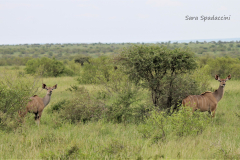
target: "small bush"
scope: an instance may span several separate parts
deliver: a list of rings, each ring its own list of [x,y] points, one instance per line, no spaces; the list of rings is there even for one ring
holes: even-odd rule
[[[87,90],[83,87],[73,87],[72,90],[73,92],[74,90],[75,94],[79,95],[78,98],[74,98],[69,101],[66,103],[61,102],[60,104],[54,105],[55,110],[59,110],[60,109],[59,113],[61,118],[69,121],[72,123],[84,122],[92,120],[97,120],[101,118],[102,112],[104,110],[104,106],[97,101],[92,98]]]
[[[0,88],[0,98],[1,96],[0,103],[0,129],[6,131],[10,131],[16,128],[20,125],[22,121],[19,117],[18,112],[19,110],[24,109],[27,103],[30,99],[28,97],[32,96],[37,90],[37,88],[33,85],[34,81],[32,78],[28,77],[19,77],[17,74],[15,75],[2,74],[4,75],[1,77]],[[34,82],[37,83],[37,81]]]
[[[52,113],[56,111],[59,112],[62,108],[63,110],[63,108],[65,104],[69,103],[69,100],[64,99],[52,105],[51,110]]]
[[[153,142],[156,142],[160,140],[165,141],[163,140],[171,139],[174,137],[179,137],[188,136],[190,135],[195,136],[201,134],[208,125],[210,122],[210,117],[204,113],[199,112],[197,111],[193,113],[192,114],[192,109],[187,107],[180,107],[180,109],[178,112],[174,112],[171,116],[166,114],[166,112],[162,111],[160,112],[156,110],[153,110],[148,118],[146,118],[146,123],[141,125],[139,132],[142,133],[143,137],[147,138],[151,138]]]
[[[63,75],[73,76],[74,74],[74,72],[70,69],[65,67],[65,65],[61,62],[54,59],[46,58],[48,57],[44,57],[40,59],[35,59],[29,60],[26,64],[26,66],[25,71],[29,74],[35,74],[40,72],[41,75],[45,77],[57,77]]]
[[[209,59],[207,62],[208,66],[209,64],[211,76],[215,76],[216,74],[220,76],[221,78],[225,78],[230,74],[231,74],[233,78],[240,78],[239,74],[240,66],[240,60],[238,58],[222,57],[218,57],[215,59]]]
[[[84,65],[84,66],[81,71],[80,77],[77,79],[80,84],[98,84],[103,82],[101,81],[109,81],[110,74],[111,74],[114,69],[113,63],[112,62],[110,58],[105,56],[103,56],[93,59],[89,59],[89,62],[85,62]]]

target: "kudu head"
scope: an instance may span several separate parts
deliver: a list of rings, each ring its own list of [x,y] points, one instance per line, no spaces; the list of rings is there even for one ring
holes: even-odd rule
[[[231,75],[229,75],[225,78],[227,79],[219,79],[221,78],[217,75],[215,75],[215,79],[219,81],[220,82],[220,86],[223,87],[226,85],[226,81],[231,79]]]
[[[52,87],[47,87],[46,84],[42,84],[42,88],[47,90],[47,95],[51,95],[53,90],[57,88],[57,84]]]

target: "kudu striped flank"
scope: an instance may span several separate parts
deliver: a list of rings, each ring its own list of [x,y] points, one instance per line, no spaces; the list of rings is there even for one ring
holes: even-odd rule
[[[42,113],[44,109],[48,104],[50,102],[52,91],[57,88],[57,84],[52,87],[47,87],[46,84],[42,84],[42,88],[47,90],[47,92],[46,96],[42,98],[37,96],[37,95],[32,96],[34,97],[30,97],[30,100],[27,105],[25,109],[25,111],[19,111],[19,115],[22,117],[24,117],[28,112],[36,114],[35,115],[35,120],[38,125],[40,124],[40,121]]]
[[[226,84],[226,81],[231,79],[231,75],[230,75],[225,79],[220,79],[218,75],[215,75],[215,79],[219,81],[220,83],[219,88],[213,92],[208,91],[203,93],[200,95],[190,95],[184,99],[183,100],[182,102],[183,106],[188,106],[193,108],[193,112],[198,109],[202,112],[208,111],[212,116],[213,118],[215,115],[215,110],[216,112],[218,102],[221,100],[224,94],[224,88]]]

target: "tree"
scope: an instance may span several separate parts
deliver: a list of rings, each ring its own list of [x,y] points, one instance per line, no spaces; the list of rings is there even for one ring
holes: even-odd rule
[[[84,56],[77,56],[79,57],[75,58],[74,62],[75,60],[75,63],[80,63],[82,67],[86,61],[87,62],[89,63],[90,57]]]
[[[188,85],[187,78],[180,77],[189,70],[193,70],[197,65],[194,58],[194,54],[190,51],[186,49],[177,48],[173,50],[168,49],[166,46],[152,45],[134,45],[130,47],[123,49],[118,59],[126,68],[126,72],[131,80],[137,85],[141,85],[147,88],[151,91],[151,96],[153,104],[160,109],[164,109],[169,108],[173,106],[177,106],[177,102],[185,96],[183,92],[186,86],[182,86],[182,84]],[[177,91],[180,95],[173,93]],[[179,89],[178,87],[183,87]]]

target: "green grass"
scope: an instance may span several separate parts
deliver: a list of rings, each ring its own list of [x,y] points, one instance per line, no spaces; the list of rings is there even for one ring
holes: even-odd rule
[[[190,136],[178,138],[174,138],[164,142],[160,141],[154,143],[148,138],[144,138],[139,130],[141,129],[141,125],[131,124],[126,125],[103,122],[104,121],[74,124],[64,123],[60,121],[56,113],[48,112],[53,104],[63,99],[67,99],[78,95],[74,95],[69,91],[65,90],[72,85],[78,85],[74,77],[60,77],[56,78],[43,78],[39,83],[39,90],[38,95],[42,97],[46,94],[46,90],[41,90],[41,82],[51,86],[58,84],[58,88],[53,91],[50,104],[45,108],[42,116],[41,123],[39,127],[34,123],[34,114],[28,114],[22,127],[18,128],[15,132],[6,133],[2,131],[0,141],[0,158],[3,159],[159,159],[163,158],[170,159],[224,159],[240,159],[240,118],[235,114],[240,114],[240,103],[239,99],[240,93],[240,81],[235,80],[231,80],[226,83],[223,99],[219,102],[215,117],[205,131],[201,134],[197,136]],[[89,85],[84,86],[93,93],[98,86]],[[217,80],[212,80],[211,83],[212,88],[217,89],[219,84]]]

